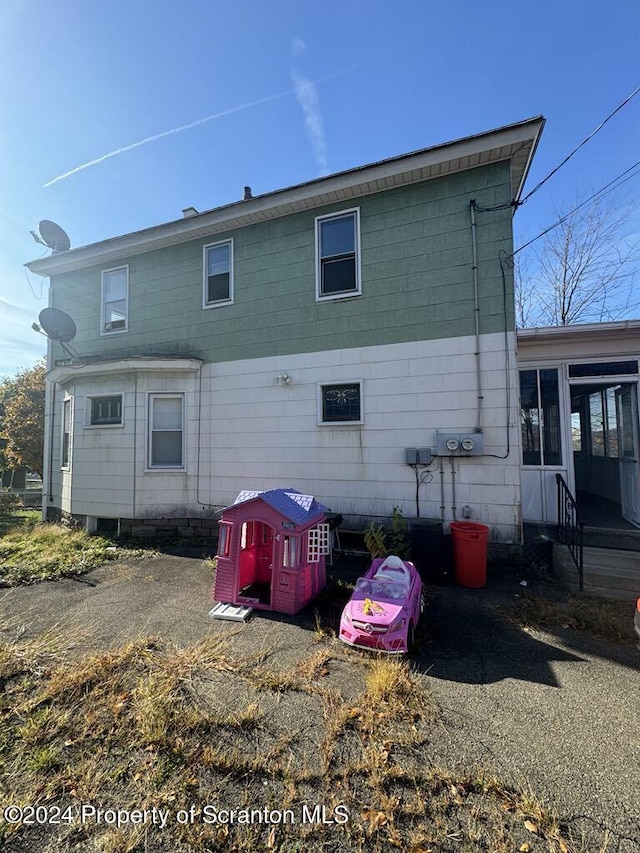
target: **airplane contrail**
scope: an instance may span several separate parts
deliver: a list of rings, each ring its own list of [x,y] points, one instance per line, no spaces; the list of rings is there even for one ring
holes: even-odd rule
[[[248,109],[277,100],[294,95],[296,90],[291,89],[282,92],[264,97],[260,99],[245,103],[211,115],[203,117],[187,124],[158,133],[126,146],[122,147],[96,158],[52,179],[43,185],[43,189],[94,165],[96,165],[116,156],[160,139],[176,134],[217,119]]]
[[[147,144],[193,128],[217,119],[224,117],[271,102],[293,96],[297,96],[299,92],[299,85],[292,88],[209,115],[180,126],[153,135],[136,142],[107,153],[72,169],[54,178],[43,184],[43,188],[49,187],[90,167],[101,163],[114,157]],[[394,48],[395,41],[383,47],[356,63],[318,79],[314,85],[318,85],[346,74],[358,69],[376,57]],[[307,81],[308,84],[313,85],[314,81]]]

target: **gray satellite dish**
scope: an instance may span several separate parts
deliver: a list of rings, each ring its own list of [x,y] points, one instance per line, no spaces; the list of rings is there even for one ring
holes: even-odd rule
[[[58,309],[52,307],[48,307],[41,310],[39,317],[39,323],[42,328],[48,337],[61,343],[70,341],[76,336],[76,325],[73,319],[66,313]]]
[[[54,253],[70,250],[70,239],[64,230],[54,222],[47,220],[43,220],[39,222],[38,230],[43,242],[52,249]]]

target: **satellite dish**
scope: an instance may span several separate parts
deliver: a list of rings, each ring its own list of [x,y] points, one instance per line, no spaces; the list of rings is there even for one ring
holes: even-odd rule
[[[39,224],[39,232],[43,242],[52,249],[54,253],[70,250],[70,239],[64,230],[53,221],[43,220]]]
[[[42,328],[48,337],[61,343],[70,341],[76,336],[76,325],[73,319],[66,313],[58,309],[51,307],[43,308],[39,315],[39,323]]]

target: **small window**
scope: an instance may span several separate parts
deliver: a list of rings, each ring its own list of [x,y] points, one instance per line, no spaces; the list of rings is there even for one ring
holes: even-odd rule
[[[115,396],[94,397],[90,399],[90,425],[95,426],[118,425],[122,424],[122,395],[113,395]]]
[[[316,259],[317,299],[331,299],[361,294],[360,262],[359,209],[334,215],[316,218]]]
[[[184,400],[182,395],[158,394],[150,396],[150,410],[149,421],[150,425],[149,446],[149,468],[184,468],[184,433],[183,418]]]
[[[363,423],[362,398],[362,381],[357,381],[323,385],[319,386],[319,424],[340,424]]]
[[[226,241],[204,247],[204,290],[203,303],[204,307],[211,307],[222,304],[227,304],[233,302],[233,240]]]
[[[217,555],[221,557],[229,557],[230,551],[232,527],[228,522],[219,522],[219,535]]]
[[[72,402],[70,398],[63,401],[62,422],[62,436],[61,459],[61,467],[68,469],[70,465],[71,430],[72,424]]]
[[[107,334],[126,331],[128,319],[128,266],[102,272],[102,333]]]
[[[283,544],[283,566],[293,568],[298,565],[299,539],[296,537],[285,536]]]

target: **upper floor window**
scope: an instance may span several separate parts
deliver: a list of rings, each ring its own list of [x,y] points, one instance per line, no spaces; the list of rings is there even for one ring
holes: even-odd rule
[[[102,271],[102,295],[101,328],[102,334],[107,334],[126,331],[128,320],[128,278],[129,270],[127,265],[116,269]]]
[[[203,307],[212,307],[233,302],[233,240],[229,240],[210,245],[204,247],[204,282]]]
[[[360,258],[359,209],[316,218],[316,299],[334,299],[361,294]]]
[[[89,398],[90,411],[89,412],[89,426],[105,426],[122,425],[122,395],[114,395],[112,396],[102,396]]]

